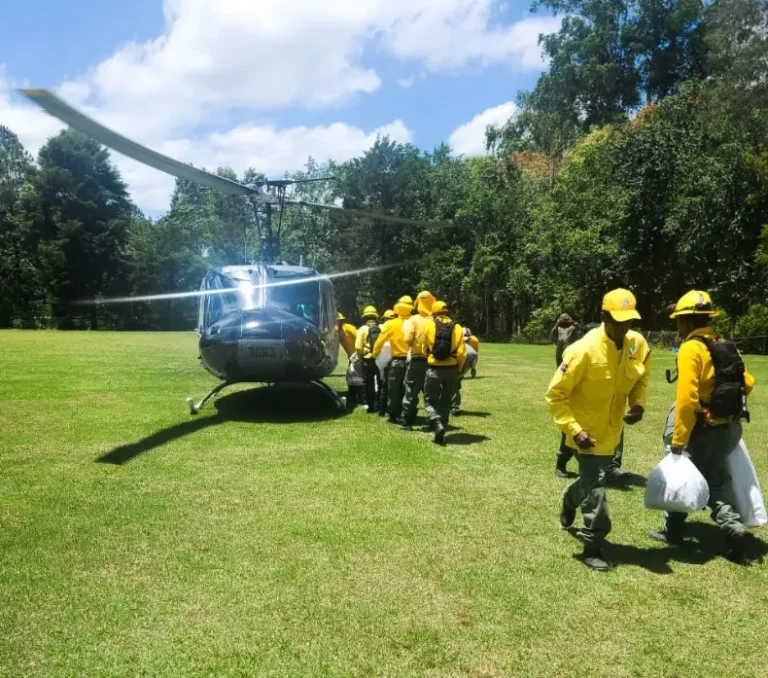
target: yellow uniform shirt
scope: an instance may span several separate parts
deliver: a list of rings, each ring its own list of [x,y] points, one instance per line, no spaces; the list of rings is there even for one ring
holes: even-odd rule
[[[644,337],[637,332],[629,331],[625,338],[620,360],[616,344],[607,336],[604,325],[591,331],[565,350],[563,361],[552,380],[546,395],[546,400],[554,417],[555,425],[567,435],[567,446],[578,449],[573,438],[585,429],[596,441],[596,446],[582,453],[600,455],[612,455],[619,441],[624,424],[623,420],[628,408],[636,405],[645,406],[650,373],[650,349]]]
[[[357,332],[357,330],[352,324],[344,323],[339,331],[339,341],[341,346],[346,352],[349,358],[355,350],[355,343]]]
[[[467,354],[463,337],[463,329],[458,323],[454,325],[452,333],[452,356],[445,360],[439,360],[435,359],[431,352],[435,342],[436,334],[436,323],[451,322],[450,319],[444,316],[429,320],[426,325],[426,338],[427,348],[429,352],[428,361],[428,365],[435,367],[457,366],[459,373],[463,369]]]
[[[355,345],[355,350],[359,356],[365,359],[373,358],[373,355],[368,340],[370,328],[377,325],[376,321],[362,326],[357,331]]]
[[[675,424],[671,446],[684,447],[688,443],[699,413],[703,412],[707,422],[717,425],[727,423],[728,419],[712,419],[704,409],[704,405],[710,401],[714,390],[715,372],[709,351],[703,343],[692,338],[698,336],[713,340],[718,337],[711,327],[696,330],[690,334],[680,347],[677,360],[678,372],[676,403]],[[751,393],[755,382],[754,377],[745,371],[745,385],[747,394]]]
[[[420,314],[410,317],[410,323],[406,326],[405,335],[405,341],[410,346],[411,352],[411,356],[417,358],[423,358],[427,357],[428,351],[426,336],[426,328],[430,318]]]

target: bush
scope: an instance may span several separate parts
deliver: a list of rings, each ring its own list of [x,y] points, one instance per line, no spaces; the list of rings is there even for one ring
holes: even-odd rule
[[[761,304],[757,304],[750,307],[747,314],[739,317],[735,324],[735,335],[738,337],[755,337],[768,335],[768,307]]]

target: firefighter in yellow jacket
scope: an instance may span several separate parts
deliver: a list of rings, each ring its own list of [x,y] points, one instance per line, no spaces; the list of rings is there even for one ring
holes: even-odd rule
[[[379,371],[372,354],[373,347],[381,331],[378,321],[378,312],[375,307],[369,305],[363,310],[362,317],[365,323],[357,330],[355,349],[358,359],[362,360],[363,368],[365,402],[368,414],[375,414],[377,410],[377,394],[381,392]]]
[[[403,430],[412,431],[417,414],[419,401],[419,395],[424,389],[427,367],[426,327],[432,315],[432,307],[436,298],[428,291],[422,291],[417,295],[416,302],[417,314],[412,316],[405,336],[406,342],[409,346],[411,355],[407,368],[405,378],[405,393],[403,401]]]
[[[453,398],[459,384],[459,376],[464,367],[466,352],[462,327],[448,316],[448,306],[443,301],[436,301],[432,307],[433,319],[426,324],[426,342],[429,355],[424,391],[427,416],[430,423],[434,428],[434,442],[442,445],[449,420]]]
[[[402,404],[404,393],[404,381],[407,365],[407,359],[409,348],[404,335],[409,329],[410,319],[413,309],[413,299],[409,296],[402,296],[394,306],[397,317],[385,323],[371,353],[374,359],[378,357],[385,343],[390,342],[392,358],[390,365],[387,386],[389,423],[397,423],[402,411]]]
[[[682,343],[677,358],[678,375],[674,427],[671,443],[672,454],[681,454],[685,449],[708,483],[710,492],[709,506],[712,519],[725,531],[727,548],[726,557],[740,564],[746,565],[763,560],[753,547],[752,536],[747,530],[726,496],[727,472],[727,457],[741,439],[741,421],[745,414],[745,398],[754,388],[754,378],[746,369],[740,355],[732,342],[721,340],[712,327],[712,320],[719,315],[708,292],[694,290],[683,296],[677,303],[671,317],[675,319]],[[663,529],[650,532],[651,537],[675,546],[683,542],[686,513],[668,513]]]
[[[378,396],[378,412],[379,416],[384,417],[388,415],[388,388],[389,366],[388,364],[380,375],[380,390]],[[389,320],[395,319],[397,315],[393,310],[387,309],[382,315],[379,326],[381,330]]]
[[[629,290],[617,289],[605,295],[602,306],[602,325],[588,333],[565,350],[563,361],[549,385],[546,399],[557,427],[565,434],[568,447],[578,449],[579,477],[563,494],[560,522],[563,528],[571,527],[575,519],[577,509],[581,507],[584,523],[581,533],[584,543],[584,563],[594,570],[608,570],[610,566],[602,552],[603,541],[612,528],[606,501],[605,477],[624,426],[638,423],[643,417],[650,374],[650,348],[642,335],[630,329],[633,320],[640,319],[634,295]]]
[[[336,324],[336,329],[339,339],[340,346],[343,348],[346,353],[349,359],[355,351],[355,344],[357,333],[357,327],[346,322],[346,317],[341,313],[337,313]]]

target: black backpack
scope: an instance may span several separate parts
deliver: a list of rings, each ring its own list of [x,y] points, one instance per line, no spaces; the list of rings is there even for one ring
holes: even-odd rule
[[[734,343],[730,341],[721,339],[713,340],[700,336],[694,336],[692,340],[698,340],[706,346],[710,354],[715,371],[715,384],[710,403],[702,403],[715,418],[730,418],[737,421],[743,418],[749,421],[749,414],[746,409],[745,365]]]
[[[436,328],[434,344],[431,351],[432,355],[436,360],[443,361],[448,359],[454,356],[453,341],[453,330],[456,325],[455,321],[443,322],[437,319],[435,322]]]
[[[376,342],[381,332],[381,328],[378,324],[374,324],[369,326],[368,337],[368,343],[369,349],[372,353]]]

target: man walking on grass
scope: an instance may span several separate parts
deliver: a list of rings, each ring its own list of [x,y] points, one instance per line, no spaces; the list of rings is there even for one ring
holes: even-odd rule
[[[650,348],[642,335],[630,330],[633,320],[640,319],[634,295],[629,290],[617,289],[605,295],[602,306],[602,325],[566,349],[561,364],[551,382],[545,396],[556,425],[566,436],[566,445],[578,453],[579,478],[563,492],[560,522],[564,529],[574,524],[577,509],[581,508],[584,524],[580,532],[584,545],[583,563],[594,570],[605,571],[611,567],[603,554],[603,544],[611,529],[605,490],[606,474],[625,425],[634,425],[643,418],[650,372]]]

